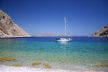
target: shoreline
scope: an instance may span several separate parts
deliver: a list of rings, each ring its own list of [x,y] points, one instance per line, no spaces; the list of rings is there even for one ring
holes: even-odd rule
[[[106,71],[102,71],[88,70],[69,70],[55,69],[47,69],[39,68],[25,67],[26,66],[18,67],[10,66],[0,65],[0,72],[104,72]]]
[[[10,66],[0,65],[0,72],[82,72],[83,71],[77,71],[73,70],[73,71],[72,70],[68,70],[56,69],[47,69],[39,68],[29,67],[21,66],[23,67],[18,67]]]

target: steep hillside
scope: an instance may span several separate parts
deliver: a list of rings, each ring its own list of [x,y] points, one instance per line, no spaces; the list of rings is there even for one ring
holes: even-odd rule
[[[103,37],[108,37],[108,24],[101,29],[93,34],[92,36],[102,37],[105,36]]]
[[[0,11],[0,37],[29,37],[30,35],[17,25],[16,25],[8,15],[1,10]]]

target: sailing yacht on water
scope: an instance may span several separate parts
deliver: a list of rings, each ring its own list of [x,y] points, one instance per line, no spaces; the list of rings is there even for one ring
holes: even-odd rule
[[[56,38],[56,41],[71,41],[72,39],[68,37],[67,39],[66,35],[67,37],[67,33],[66,30],[67,32],[66,23],[67,25],[66,21],[66,17],[64,17],[64,21],[65,27],[64,26],[65,32],[64,31],[65,37]]]

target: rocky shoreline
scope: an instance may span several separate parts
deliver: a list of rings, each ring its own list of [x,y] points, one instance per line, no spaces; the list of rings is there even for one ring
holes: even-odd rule
[[[54,69],[45,69],[39,68],[25,67],[18,67],[8,66],[0,65],[0,72],[104,72],[106,71],[93,70],[68,70]]]
[[[22,64],[19,64],[15,63],[10,66],[2,65],[0,65],[0,72],[17,72],[15,71],[20,72],[36,72],[34,71],[43,72],[104,72],[106,71],[94,70],[89,69],[83,70],[67,70],[57,69],[53,69],[52,66],[48,65],[50,64],[38,62],[34,62],[30,65],[32,65],[32,67],[27,67]],[[14,58],[2,57],[0,59],[0,63],[1,62],[13,61],[18,60]],[[96,67],[100,68],[101,67],[106,68],[104,67],[108,67],[108,65],[106,64],[97,64]],[[40,68],[36,68],[36,67],[40,65]]]

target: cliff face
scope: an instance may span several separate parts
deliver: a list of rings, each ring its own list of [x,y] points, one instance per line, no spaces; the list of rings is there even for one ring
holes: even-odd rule
[[[30,35],[26,32],[13,22],[11,18],[5,13],[1,10],[0,11],[0,37],[29,37]]]
[[[91,36],[93,36],[102,37],[100,36],[104,37],[108,37],[108,23],[107,25],[103,27],[103,28],[96,32]]]

